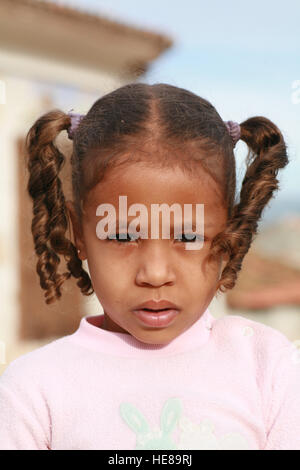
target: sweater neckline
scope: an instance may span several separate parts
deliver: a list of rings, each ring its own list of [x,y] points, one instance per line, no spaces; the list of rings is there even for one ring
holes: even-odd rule
[[[125,333],[108,331],[100,328],[104,319],[104,314],[96,315],[89,315],[82,317],[78,329],[71,336],[76,342],[89,349],[111,355],[118,356],[136,357],[163,356],[172,355],[194,349],[203,345],[208,341],[215,319],[207,308],[200,318],[186,330],[167,344],[150,344],[142,342],[133,336]]]

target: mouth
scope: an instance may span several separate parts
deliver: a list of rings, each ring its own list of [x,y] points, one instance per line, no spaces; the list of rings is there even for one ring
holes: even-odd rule
[[[160,312],[164,311],[171,310],[170,308],[157,309],[143,308],[142,310],[148,311],[151,312]]]
[[[142,324],[148,326],[156,328],[160,328],[168,326],[174,322],[179,313],[178,309],[169,308],[157,309],[144,308],[142,309],[132,311]]]

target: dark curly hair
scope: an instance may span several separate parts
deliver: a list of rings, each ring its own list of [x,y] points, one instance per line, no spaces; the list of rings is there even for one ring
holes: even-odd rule
[[[241,139],[248,145],[247,166],[238,202],[236,200],[236,171],[232,140],[222,119],[211,103],[188,90],[163,83],[154,84],[132,83],[121,87],[97,100],[81,121],[74,135],[71,161],[72,167],[72,187],[76,213],[81,225],[82,203],[88,191],[100,182],[108,168],[131,164],[136,161],[146,160],[148,164],[161,167],[180,166],[184,171],[193,173],[203,167],[219,185],[228,217],[226,228],[215,236],[210,247],[209,260],[216,257],[226,252],[228,260],[218,284],[218,290],[223,292],[234,287],[243,260],[251,245],[263,210],[278,188],[277,172],[288,163],[287,151],[283,136],[275,124],[265,117],[258,116],[250,118],[241,123]],[[36,253],[38,257],[37,268],[41,286],[45,291],[46,304],[61,298],[61,286],[71,275],[78,279],[77,285],[85,296],[94,293],[90,277],[83,267],[75,246],[65,235],[70,223],[59,173],[66,159],[55,143],[55,139],[61,131],[69,128],[71,120],[69,115],[60,110],[53,110],[41,116],[30,129],[26,137],[27,167],[29,171],[28,191],[33,201],[32,231]],[[68,272],[61,274],[57,273],[60,260],[62,254],[67,262]]]

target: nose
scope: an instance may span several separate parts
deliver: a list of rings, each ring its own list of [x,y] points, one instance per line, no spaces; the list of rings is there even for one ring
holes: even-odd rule
[[[151,240],[140,253],[139,262],[136,278],[136,283],[140,286],[145,286],[147,285],[157,287],[167,284],[168,285],[174,285],[176,277],[174,268],[169,251],[164,245],[161,240]]]

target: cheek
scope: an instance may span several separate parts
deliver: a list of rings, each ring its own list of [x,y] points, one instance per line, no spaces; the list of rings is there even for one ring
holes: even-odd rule
[[[124,272],[120,268],[120,262],[114,262],[111,258],[109,259],[100,256],[96,259],[88,260],[89,270],[91,275],[93,279],[94,279],[98,282],[109,283],[114,283],[116,279],[120,276],[120,272]]]
[[[120,278],[120,273],[121,271],[111,264],[106,266],[100,262],[98,263],[91,263],[91,266],[89,266],[90,275],[93,287],[96,295],[101,303],[111,302],[111,299],[115,298],[115,297],[122,287],[123,283],[122,278]]]
[[[203,272],[210,271],[215,269],[218,263],[217,260],[209,259],[210,251],[210,244],[206,242],[200,250],[191,250],[182,251],[182,256],[181,260],[182,260],[184,264],[186,263],[199,269]]]
[[[114,250],[109,247],[105,246],[104,241],[97,244],[93,250],[89,249],[88,256],[88,265],[90,274],[94,288],[98,287],[102,290],[106,290],[113,289],[116,284],[122,283],[122,279],[124,276],[128,277],[128,273],[130,269],[130,264],[127,259],[115,250]]]
[[[212,283],[216,278],[219,279],[220,267],[220,259],[210,259],[209,254],[209,250],[207,250],[201,261],[202,272],[206,279],[209,279]]]

